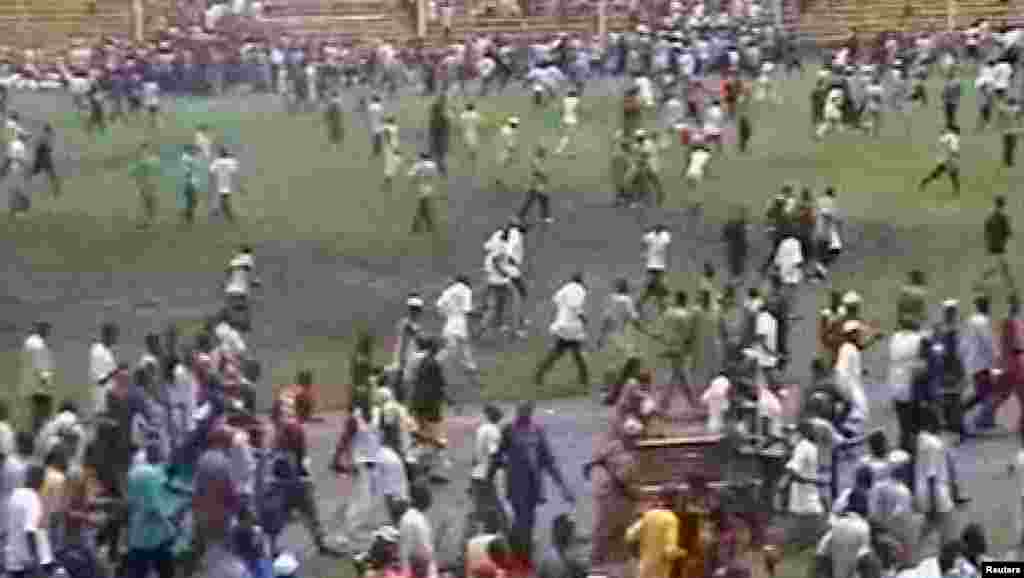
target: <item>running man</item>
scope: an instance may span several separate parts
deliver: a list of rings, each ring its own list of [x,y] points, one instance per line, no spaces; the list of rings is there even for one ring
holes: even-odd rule
[[[473,384],[479,387],[479,370],[474,358],[469,339],[469,326],[468,317],[473,311],[473,300],[472,289],[467,276],[461,275],[455,278],[453,282],[442,294],[436,303],[437,308],[446,320],[441,334],[445,344],[445,348],[438,357],[438,361],[444,362],[453,361],[459,364]]]
[[[536,369],[534,381],[538,388],[543,387],[545,376],[559,359],[567,353],[571,353],[577,367],[579,384],[589,388],[589,371],[584,355],[584,348],[586,341],[586,318],[585,305],[588,292],[584,285],[582,273],[577,273],[554,294],[553,301],[556,307],[556,317],[549,330],[555,339],[555,344]]]
[[[401,156],[399,142],[399,129],[394,116],[388,116],[384,121],[379,134],[384,158],[384,178],[382,184],[382,191],[391,191],[394,179],[400,167],[401,161]]]
[[[953,186],[955,196],[959,199],[960,191],[960,129],[956,126],[949,126],[942,133],[939,139],[941,154],[937,166],[919,183],[919,189],[922,193],[930,183],[944,175],[948,175]]]
[[[550,209],[550,198],[547,191],[549,181],[547,167],[547,151],[542,145],[538,145],[531,161],[531,167],[530,182],[525,200],[518,214],[520,221],[525,222],[534,203],[539,204],[540,218],[544,223],[549,224],[553,222]]]
[[[646,283],[644,291],[637,305],[637,309],[642,313],[648,300],[653,298],[659,312],[663,311],[666,305],[665,301],[669,293],[665,280],[668,258],[668,250],[672,240],[671,234],[663,224],[657,224],[643,236],[643,243],[646,265]]]
[[[499,146],[498,167],[499,174],[496,180],[496,186],[507,189],[503,176],[506,173],[517,164],[519,152],[520,124],[520,119],[512,115],[501,129],[499,138],[500,142]]]
[[[569,146],[571,141],[575,141],[576,134],[578,129],[579,119],[579,92],[572,88],[563,99],[562,108],[562,135],[555,151],[555,155],[562,155]],[[574,158],[576,153],[570,153],[569,157]]]
[[[33,177],[41,174],[45,175],[50,185],[53,197],[56,198],[61,195],[62,190],[60,177],[57,175],[53,158],[53,142],[55,137],[53,126],[47,123],[44,128],[35,148],[34,164],[31,175]]]

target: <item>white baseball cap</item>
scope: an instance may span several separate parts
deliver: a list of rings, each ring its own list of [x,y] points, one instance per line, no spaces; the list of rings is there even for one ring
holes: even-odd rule
[[[296,557],[292,553],[284,552],[275,559],[272,565],[272,570],[276,578],[282,578],[294,576],[299,568],[299,563]]]

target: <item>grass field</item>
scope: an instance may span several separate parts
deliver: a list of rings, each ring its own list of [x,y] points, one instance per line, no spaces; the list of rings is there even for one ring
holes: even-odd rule
[[[437,243],[408,236],[412,195],[400,181],[390,193],[379,190],[380,162],[369,158],[365,127],[356,113],[349,114],[346,144],[338,151],[325,144],[318,115],[287,116],[272,98],[250,97],[240,101],[181,101],[171,106],[162,131],[120,126],[96,141],[81,131],[79,120],[51,96],[17,98],[24,115],[54,122],[68,156],[66,196],[47,201],[40,192],[33,215],[0,231],[3,243],[16,248],[16,261],[27,270],[63,276],[62,290],[76,298],[96,296],[100,312],[124,306],[101,283],[119,276],[183,280],[144,288],[154,322],[164,316],[194,322],[200,310],[176,306],[198,296],[213,297],[226,256],[241,242],[301,251],[319,271],[276,270],[267,283],[332,285],[340,290],[334,311],[295,316],[295,330],[275,327],[291,351],[273,364],[274,383],[288,380],[296,367],[310,365],[320,370],[324,383],[345,383],[345,359],[352,323],[387,328],[399,314],[395,299],[407,290],[429,286],[436,293],[447,275],[476,265],[480,239],[519,203],[519,193],[499,194],[491,186],[496,145],[486,139],[476,178],[460,160],[457,138],[446,212],[449,227]],[[925,196],[916,192],[916,180],[932,166],[940,115],[933,109],[914,111],[909,139],[899,119],[890,114],[882,139],[876,141],[858,134],[837,135],[821,145],[808,139],[807,79],[786,84],[783,105],[764,105],[756,111],[753,154],[739,157],[733,150],[712,166],[715,177],[691,194],[674,176],[681,170],[682,151],[675,147],[664,154],[665,178],[670,190],[667,224],[711,243],[727,210],[741,204],[759,213],[768,195],[785,182],[837,186],[842,210],[852,225],[851,249],[865,258],[838,271],[836,284],[853,284],[867,296],[871,315],[886,318],[887,298],[909,268],[924,268],[949,295],[967,295],[978,268],[980,222],[994,194],[1010,192],[1019,174],[998,170],[998,135],[964,133],[964,198],[954,201],[945,182],[936,183]],[[618,125],[618,100],[590,94],[584,99],[579,158],[553,160],[555,213],[572,223],[573,238],[556,238],[555,246],[588,248],[594,253],[634,246],[635,240],[607,235],[604,224],[660,219],[652,214],[616,217],[603,207],[611,196],[607,173],[609,136]],[[213,124],[216,133],[236,151],[244,168],[247,194],[237,200],[245,225],[235,228],[202,223],[187,231],[177,226],[177,153],[199,123]],[[151,231],[133,230],[138,204],[129,169],[139,143],[154,141],[166,163],[160,225]],[[524,118],[523,150],[557,139],[553,113],[535,111],[525,97],[518,95],[482,99],[477,104],[492,130],[507,114]],[[522,368],[545,343],[535,337],[503,355],[486,395],[512,394],[507,385],[529,375]],[[412,157],[423,148],[426,99],[409,96],[396,105],[405,153]],[[355,283],[379,292],[382,303],[373,307],[346,305],[346,269],[355,267],[369,274]],[[700,262],[718,255],[677,248],[676,285],[689,286]],[[685,221],[677,210],[694,201],[704,202],[704,221]],[[973,95],[967,96],[961,122],[971,128],[975,112]],[[616,265],[615,275],[637,273],[638,257]],[[79,341],[94,329],[89,325],[62,334]],[[558,396],[576,392],[557,385],[541,395]],[[550,281],[534,277],[549,286],[569,273],[564,269]],[[534,322],[546,324],[548,313],[544,307]],[[381,304],[391,307],[388,319],[380,319]],[[9,291],[17,296],[19,282],[13,280]],[[572,265],[589,269],[599,264],[583,262]],[[324,318],[337,319],[325,331]]]
[[[336,151],[326,144],[318,115],[287,116],[272,97],[168,103],[165,127],[154,135],[140,126],[118,127],[96,142],[84,134],[65,97],[17,94],[13,104],[25,117],[53,122],[61,139],[66,194],[59,200],[46,199],[40,185],[33,214],[0,230],[0,255],[7,264],[0,306],[4,377],[15,382],[19,341],[34,318],[53,320],[60,381],[68,395],[82,395],[88,343],[101,320],[115,319],[125,327],[125,351],[134,352],[143,334],[173,320],[191,328],[217,307],[222,268],[239,242],[254,244],[266,288],[257,299],[257,327],[249,345],[266,362],[271,384],[286,384],[301,366],[316,369],[326,405],[345,400],[351,337],[358,326],[377,331],[381,362],[406,292],[419,289],[435,298],[449,274],[479,271],[482,240],[519,206],[521,192],[499,192],[492,186],[496,146],[485,134],[482,160],[474,176],[455,138],[443,233],[436,241],[407,235],[414,197],[401,179],[391,192],[380,191],[381,163],[369,157],[368,136],[357,113],[348,115],[345,146]],[[711,167],[715,177],[691,193],[675,178],[682,169],[682,151],[675,147],[662,158],[670,197],[665,211],[617,212],[609,208],[608,144],[619,118],[618,98],[589,93],[584,97],[578,159],[552,160],[556,224],[527,238],[533,294],[527,310],[535,328],[526,342],[480,346],[484,391],[464,394],[465,399],[581,396],[568,362],[559,365],[543,391],[534,391],[529,376],[547,341],[543,331],[552,316],[547,302],[554,288],[572,272],[583,268],[596,291],[595,306],[615,276],[640,277],[640,230],[663,220],[675,235],[671,283],[679,288],[694,288],[702,261],[723,262],[718,229],[731,208],[746,206],[759,215],[768,197],[786,182],[836,187],[848,223],[847,250],[831,281],[836,288],[854,288],[865,296],[867,316],[892,325],[895,293],[912,267],[926,271],[938,297],[969,298],[983,266],[980,224],[995,194],[1010,194],[1010,215],[1021,213],[1015,191],[1023,174],[998,169],[998,134],[972,134],[976,104],[972,93],[962,104],[964,197],[954,200],[945,181],[920,195],[916,181],[933,166],[940,114],[937,106],[912,113],[910,134],[892,114],[880,140],[847,133],[817,144],[808,137],[810,74],[784,85],[784,104],[757,109],[752,154],[741,157],[732,149]],[[139,143],[150,139],[170,165],[199,123],[209,123],[239,154],[248,192],[237,199],[243,224],[236,228],[202,222],[188,230],[177,225],[177,167],[166,167],[159,225],[148,231],[134,230],[138,204],[129,169]],[[517,114],[524,120],[523,149],[556,140],[552,113],[534,111],[526,96],[516,94],[477,101],[492,130],[506,115]],[[407,155],[414,156],[423,149],[427,99],[409,96],[395,106]],[[792,366],[798,379],[809,361],[813,326],[798,328],[793,343],[802,350]],[[824,287],[806,298],[808,315],[824,302]],[[783,565],[779,576],[803,576],[797,559]],[[684,208],[703,202],[703,219],[688,217]],[[508,182],[526,180],[522,169]],[[1006,311],[997,300],[996,316]]]

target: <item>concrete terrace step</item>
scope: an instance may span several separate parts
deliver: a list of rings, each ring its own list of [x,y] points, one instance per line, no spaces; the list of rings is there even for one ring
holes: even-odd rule
[[[326,16],[340,14],[381,13],[392,11],[391,3],[377,0],[353,2],[315,3],[276,5],[265,8],[264,13],[265,17],[270,18],[318,16]]]
[[[267,18],[265,21],[286,26],[328,27],[338,25],[352,24],[393,23],[395,19],[393,15],[389,13],[336,15],[316,17],[308,17],[294,16],[278,18]]]

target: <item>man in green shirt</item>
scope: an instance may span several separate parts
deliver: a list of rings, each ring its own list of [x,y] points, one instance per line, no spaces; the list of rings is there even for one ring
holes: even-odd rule
[[[182,202],[182,222],[191,225],[194,220],[195,211],[197,204],[197,194],[200,186],[199,177],[202,171],[198,148],[194,144],[187,145],[181,158],[183,173]]]
[[[148,228],[154,220],[157,207],[156,190],[156,181],[160,168],[160,160],[149,143],[143,143],[140,147],[139,157],[132,171],[139,192],[141,203],[141,218],[139,228]]]

